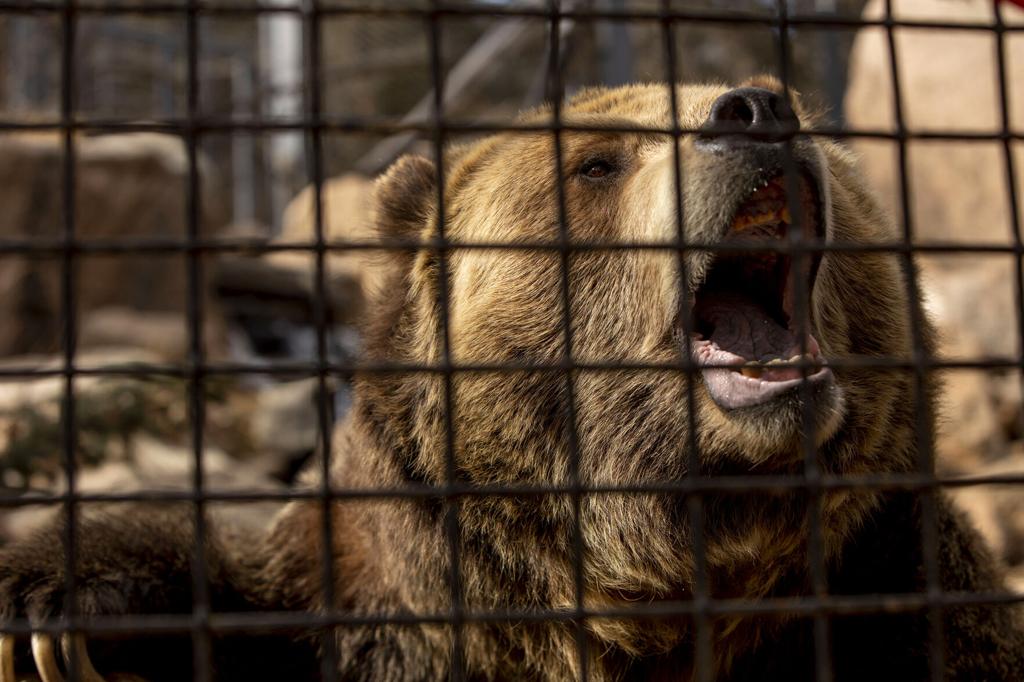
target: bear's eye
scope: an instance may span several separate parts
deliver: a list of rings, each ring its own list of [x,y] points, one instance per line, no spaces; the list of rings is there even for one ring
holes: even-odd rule
[[[614,164],[610,161],[605,159],[592,159],[587,161],[580,167],[579,174],[588,179],[597,180],[605,179],[614,173],[616,169]]]

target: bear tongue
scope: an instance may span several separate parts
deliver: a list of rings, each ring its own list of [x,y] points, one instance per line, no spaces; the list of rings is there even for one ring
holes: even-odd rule
[[[794,347],[799,347],[799,336],[780,324],[757,302],[741,293],[724,293],[704,294],[698,304],[698,315],[713,327],[709,339],[722,349],[747,360],[758,361],[768,361],[775,358],[788,359]]]

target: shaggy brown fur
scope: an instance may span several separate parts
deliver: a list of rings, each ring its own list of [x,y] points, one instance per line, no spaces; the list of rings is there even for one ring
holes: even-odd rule
[[[914,417],[931,413],[931,390],[918,394],[912,371],[835,368],[835,384],[813,399],[811,433],[802,431],[803,397],[798,391],[766,406],[726,412],[715,405],[701,380],[693,385],[700,472],[689,471],[690,421],[685,376],[676,369],[605,369],[594,365],[680,363],[680,290],[695,291],[715,258],[708,252],[659,250],[586,250],[569,257],[570,340],[562,336],[561,254],[512,248],[415,251],[392,262],[393,280],[379,292],[364,339],[371,362],[484,364],[559,365],[569,345],[577,368],[568,387],[562,371],[543,370],[459,372],[451,382],[432,372],[364,373],[356,378],[356,407],[334,437],[331,483],[340,488],[373,489],[442,484],[567,486],[573,484],[572,452],[578,450],[578,479],[603,491],[582,495],[578,513],[584,553],[582,576],[574,571],[574,507],[571,495],[462,496],[448,506],[438,498],[351,500],[333,505],[333,606],[354,617],[431,615],[428,624],[342,624],[329,637],[343,680],[439,680],[454,674],[452,650],[461,649],[464,676],[473,679],[571,679],[585,666],[590,680],[692,678],[695,623],[687,616],[637,617],[630,608],[691,601],[696,579],[690,506],[680,493],[628,493],[606,489],[678,482],[690,476],[801,475],[805,468],[802,442],[814,442],[817,468],[826,474],[907,473],[920,467]],[[562,134],[564,204],[572,241],[671,243],[677,230],[671,136],[597,131]],[[559,243],[559,207],[550,134],[504,134],[450,151],[444,160],[444,234],[451,242]],[[812,595],[808,557],[809,515],[815,509],[805,490],[704,493],[702,535],[710,595],[723,600]],[[189,520],[163,513],[95,515],[80,532],[80,605],[87,613],[188,612],[192,599],[188,564]],[[821,532],[830,594],[923,593],[927,586],[921,547],[923,503],[912,494],[833,489],[821,493]],[[911,317],[918,313],[896,255],[834,252],[824,255],[810,301],[810,324],[826,358],[912,358]],[[296,501],[281,514],[260,550],[217,535],[207,549],[215,610],[325,610],[320,503]],[[710,617],[713,680],[807,680],[815,678],[815,643],[810,621],[796,615]],[[912,610],[832,617],[830,650],[836,679],[926,680],[932,631],[923,612]],[[687,136],[681,140],[683,229],[691,242],[721,242],[737,208],[764,172],[754,154],[708,153]],[[942,612],[947,680],[1024,680],[1024,638],[1009,608],[957,607]],[[895,232],[866,191],[849,155],[829,140],[797,137],[792,154],[823,177],[829,239],[869,245],[896,239]],[[61,609],[62,561],[51,534],[0,553],[0,617],[52,615]],[[430,240],[439,230],[437,168],[424,158],[405,158],[379,180],[377,216],[384,237]],[[939,495],[932,504],[939,529],[940,586],[947,591],[993,592],[1001,587],[991,560],[965,523]],[[591,126],[670,126],[670,101],[664,85],[585,91],[564,106],[566,119]],[[257,677],[311,677],[313,650],[324,650],[308,633],[247,647],[245,640],[215,641],[214,656],[224,679],[241,679],[236,657],[265,661]],[[530,618],[469,620],[458,631],[436,622],[453,604],[449,536],[457,538],[460,599],[469,613],[559,611],[565,616],[552,623]],[[678,89],[680,125],[699,128],[725,86],[685,86]],[[578,171],[595,158],[608,162],[612,172],[594,183]],[[585,608],[613,612],[575,623],[578,577]],[[448,272],[449,315],[439,303],[441,273]],[[117,648],[97,666],[118,669]],[[544,122],[551,114],[541,109],[523,120]],[[448,404],[455,433],[446,438]],[[931,330],[920,332],[930,353]]]

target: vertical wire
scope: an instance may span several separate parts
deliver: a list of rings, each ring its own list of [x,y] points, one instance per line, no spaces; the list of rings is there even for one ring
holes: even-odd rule
[[[803,457],[806,498],[808,502],[808,543],[807,550],[808,566],[816,605],[813,611],[813,632],[815,664],[815,679],[819,682],[831,682],[833,675],[829,638],[830,622],[819,603],[828,593],[824,557],[821,474],[814,440],[815,426],[812,391],[808,381],[807,338],[810,328],[810,296],[809,282],[802,275],[811,253],[803,248],[807,241],[800,202],[800,179],[793,152],[792,138],[787,138],[782,146],[787,202],[791,218],[787,236],[791,261],[790,275],[794,290],[793,303],[800,343],[801,448]],[[778,24],[778,39],[777,43],[779,74],[787,104],[792,106],[790,64],[789,24],[787,0],[776,0]],[[828,177],[822,168],[822,182],[828,182]]]
[[[589,678],[589,662],[585,615],[585,562],[586,550],[581,520],[581,510],[583,489],[580,472],[580,455],[575,396],[570,272],[571,239],[565,198],[562,139],[562,104],[563,92],[560,32],[562,16],[560,0],[548,0],[550,25],[548,54],[547,95],[552,111],[552,133],[557,207],[560,268],[561,325],[563,334],[562,374],[564,381],[565,403],[569,452],[569,485],[571,490],[573,514],[573,571],[575,606],[574,620],[577,655],[580,679],[584,682]]]
[[[321,564],[322,594],[325,612],[332,615],[336,609],[335,592],[333,507],[334,503],[331,473],[331,417],[328,410],[329,392],[327,384],[328,369],[325,258],[326,253],[323,206],[323,192],[324,172],[323,165],[322,112],[321,15],[318,0],[304,0],[302,7],[306,48],[306,77],[308,117],[309,125],[306,130],[308,134],[309,174],[312,179],[314,192],[314,280],[313,317],[316,333],[317,418],[321,468],[319,498],[322,507],[321,526]],[[339,658],[335,626],[327,629],[320,636],[322,650],[321,673],[326,681],[338,680]]]
[[[65,554],[65,591],[64,618],[73,622],[79,615],[75,596],[77,559],[76,534],[76,459],[77,435],[75,401],[76,312],[75,281],[76,272],[75,227],[75,148],[72,124],[75,116],[75,65],[74,61],[76,14],[75,0],[65,0],[61,13],[61,29],[62,33],[60,125],[63,163],[62,170],[63,233],[61,273],[63,375],[62,424],[63,467],[67,483],[67,497],[64,505],[65,531],[62,538]],[[68,673],[71,680],[79,679],[81,671],[77,647],[69,647]]]
[[[452,493],[459,477],[455,449],[455,434],[453,373],[450,338],[449,303],[448,242],[446,236],[446,219],[444,154],[447,132],[444,119],[444,82],[440,20],[442,16],[443,0],[430,0],[431,12],[427,15],[431,70],[433,87],[432,116],[433,147],[437,172],[437,222],[436,251],[438,270],[438,291],[442,345],[442,356],[440,367],[443,377],[445,436],[445,475],[444,496],[445,504],[444,527],[449,550],[451,606],[449,622],[452,628],[452,649],[450,679],[459,682],[466,678],[464,652],[464,597],[462,584],[459,499]]]
[[[196,543],[194,561],[195,679],[207,679],[210,674],[209,588],[206,578],[203,477],[204,369],[202,341],[202,269],[198,245],[200,208],[196,118],[198,98],[198,45],[197,0],[187,0],[188,100],[186,139],[188,155],[188,318],[190,338],[189,395],[193,437]],[[75,376],[76,322],[74,283],[77,248],[75,242],[74,54],[75,0],[66,0],[62,12],[62,76],[61,115],[64,222],[61,294],[64,313],[62,330],[64,393],[62,413],[64,467],[68,483],[66,506],[67,615],[74,619],[76,489],[74,380]],[[319,422],[323,460],[324,595],[329,609],[334,609],[330,556],[332,494],[329,481],[330,438],[327,405],[327,360],[325,294],[325,244],[323,223],[320,100],[319,10],[316,0],[308,0],[311,100],[312,171],[315,192],[316,270],[314,317],[317,325]],[[571,460],[570,472],[573,497],[577,632],[582,676],[586,678],[583,578],[584,546],[580,518],[582,492],[572,370],[569,265],[571,251],[561,168],[561,89],[559,85],[553,107],[559,203],[566,389],[569,397]],[[438,169],[439,286],[443,305],[447,487],[454,485],[457,471],[454,455],[452,377],[448,329],[448,281],[444,227],[443,149],[446,130],[443,121],[439,14],[430,14],[431,58],[435,87],[435,146]],[[1002,18],[998,2],[995,6],[1002,132],[1016,263],[1016,296],[1022,348],[1024,344],[1024,267],[1010,128]],[[904,255],[914,351],[915,384],[918,404],[916,429],[921,473],[931,474],[933,455],[925,395],[927,358],[923,347],[915,265],[909,248]],[[943,679],[943,639],[940,603],[934,489],[929,487],[922,503],[922,535],[932,632],[929,651],[932,679]],[[909,247],[913,236],[907,168],[907,135],[902,112],[891,2],[887,0],[886,18],[897,125],[904,242]],[[821,530],[821,491],[806,398],[804,416],[804,448],[808,493],[813,495],[817,514],[812,517],[811,541],[812,571],[816,596],[825,595]],[[664,22],[669,68],[675,159],[678,251],[682,280],[685,284],[685,242],[681,185],[682,179],[672,19],[666,15]],[[448,506],[445,524],[452,555],[453,623],[456,627],[453,665],[461,669],[461,599],[457,507]],[[819,623],[829,622],[815,609],[815,646],[818,680],[831,673],[826,634],[819,634]],[[693,369],[688,352],[682,363],[686,371],[691,427],[691,476],[698,473],[693,402]],[[552,77],[561,81],[558,26],[561,19],[559,0],[551,0]],[[786,0],[778,0],[782,79],[788,100]],[[795,235],[802,235],[792,203],[798,195],[788,141],[787,191]],[[698,628],[697,675],[701,676],[701,623],[708,624],[697,593]],[[704,567],[702,531],[695,534],[698,583]],[[696,505],[700,515],[691,514],[691,521],[700,531],[701,497],[688,494],[687,503]],[[72,647],[69,665],[70,679],[78,678],[77,651]],[[802,393],[807,397],[807,368],[801,359]],[[805,307],[806,293],[794,297],[797,310]],[[808,325],[808,309],[796,315]],[[794,249],[794,257],[807,257],[807,252]],[[704,659],[710,663],[710,638]],[[337,677],[336,665],[328,675]],[[805,352],[806,337],[800,339]]]
[[[203,450],[205,419],[202,278],[201,253],[198,248],[201,207],[198,161],[198,142],[199,132],[197,124],[199,101],[198,52],[199,47],[198,0],[187,0],[185,17],[187,74],[185,142],[188,162],[188,173],[186,193],[187,221],[187,311],[189,342],[188,382],[189,416],[192,428],[194,535],[192,563],[193,609],[193,675],[195,680],[204,682],[212,678],[211,638],[209,629],[210,603],[207,569]]]
[[[694,392],[696,370],[691,353],[691,298],[687,288],[689,278],[686,258],[688,249],[684,226],[683,168],[680,146],[681,139],[676,66],[677,54],[671,0],[661,0],[662,27],[671,113],[674,189],[677,266],[679,270],[679,311],[683,332],[681,364],[686,381],[687,419],[687,481],[692,483],[700,474],[700,463],[697,434],[696,403]],[[686,495],[687,513],[692,539],[694,559],[694,572],[693,591],[695,638],[694,682],[712,682],[712,630],[709,614],[709,590],[704,532],[703,498],[692,485]]]
[[[912,362],[914,370],[915,410],[915,436],[917,447],[917,473],[934,478],[934,457],[926,391],[928,362],[922,338],[923,320],[919,303],[920,293],[913,253],[913,235],[912,212],[910,203],[911,191],[907,165],[907,132],[904,114],[894,27],[893,0],[885,0],[885,23],[889,59],[898,148],[903,249],[901,255],[909,308],[913,349]],[[942,618],[940,577],[938,570],[938,543],[935,498],[936,488],[932,486],[920,490],[922,547],[925,569],[929,626],[929,663],[932,682],[941,682],[944,678],[944,635]]]
[[[1007,81],[1006,44],[1005,38],[1006,28],[1002,13],[1002,4],[994,1],[994,29],[996,37],[996,48],[1000,109],[1001,137],[1007,182],[1011,235],[1015,248],[1014,267],[1015,283],[1014,290],[1018,327],[1018,380],[1022,397],[1024,394],[1024,238],[1022,234],[1020,222],[1019,203],[1016,187],[1016,169],[1013,154],[1013,143],[1011,134],[1010,109]],[[1020,413],[1018,419],[1024,420],[1024,413]]]

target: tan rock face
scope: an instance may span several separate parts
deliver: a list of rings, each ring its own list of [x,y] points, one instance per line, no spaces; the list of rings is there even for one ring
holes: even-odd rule
[[[1004,146],[1001,141],[912,140],[906,145],[913,239],[918,243],[982,243],[1008,246],[1014,243]],[[932,131],[989,135],[1002,129],[996,38],[992,32],[897,29],[895,35],[904,124],[909,132]],[[1021,351],[1016,293],[1016,269],[1013,256],[948,254],[918,257],[929,310],[939,327],[942,357],[971,361],[989,358],[1017,358]],[[937,440],[939,470],[948,474],[1017,473],[1021,470],[1021,393],[1019,373],[1010,371],[950,370],[943,372],[942,430]],[[866,29],[859,34],[850,59],[850,82],[846,97],[846,116],[852,129],[896,131],[889,49],[884,30]],[[956,499],[969,513],[995,550],[1012,566],[1023,562],[1024,528],[1020,522],[1024,490],[1018,487],[960,489]],[[894,215],[901,216],[897,146],[891,141],[856,139],[851,142],[872,185]],[[895,0],[894,15],[902,19],[955,21],[990,25],[994,20],[992,3],[985,0]],[[1024,130],[1024,37],[1009,33],[1005,43],[1010,129]],[[1011,150],[1016,168],[1016,196],[1024,198],[1024,145],[1016,143]],[[1024,11],[1003,2],[1003,16],[1006,24],[1024,24]],[[863,14],[870,19],[884,17],[884,0],[870,0]]]
[[[995,133],[1002,128],[995,35],[991,32],[896,29],[895,38],[904,123],[910,132]],[[909,141],[908,156],[914,234],[919,241],[999,242],[1009,244],[1012,236],[1003,148],[1000,141],[939,141]],[[850,81],[846,97],[846,115],[852,129],[896,131],[889,49],[882,29],[866,29],[858,35],[850,59]],[[897,0],[894,4],[897,18],[939,20],[986,24],[993,22],[992,3],[985,0]],[[852,141],[877,192],[889,202],[890,211],[899,216],[897,150],[894,141]],[[1024,128],[1024,40],[1015,37],[1006,39],[1007,83],[1012,128]],[[883,0],[870,0],[863,15],[874,20],[885,15]],[[1006,23],[1024,22],[1024,12],[1004,3]],[[1024,146],[1014,149],[1017,167],[1024,163]],[[1017,192],[1024,190],[1024,175],[1017,173]]]
[[[992,358],[1012,359],[1019,355],[1019,335],[1013,288],[1014,268],[1007,258],[984,257],[951,264],[931,259],[921,263],[921,282],[928,294],[927,309],[940,328],[940,356],[950,360],[971,362]],[[944,389],[941,397],[942,433],[937,442],[940,468],[948,472],[968,473],[985,464],[1006,456],[1010,444],[1020,436],[1021,392],[1018,372],[1005,370],[951,369],[941,372]]]
[[[322,185],[322,233],[326,242],[372,242],[377,239],[373,224],[373,181],[353,173],[328,180]],[[330,251],[325,261],[325,276],[329,288],[350,292],[349,298],[352,304],[349,309],[354,318],[358,318],[364,298],[369,290],[377,285],[379,269],[374,264],[384,260],[375,251],[346,251]],[[284,209],[282,234],[273,241],[278,244],[312,245],[316,240],[315,188],[311,185],[303,189]],[[268,261],[282,268],[309,273],[309,282],[313,281],[315,266],[314,257],[309,253],[285,251],[268,255]]]
[[[188,214],[187,194],[188,164],[184,146],[178,138],[153,133],[75,138],[74,233],[77,241],[154,239],[161,241],[184,240],[187,234]],[[62,188],[63,142],[57,133],[0,136],[0,201],[5,208],[0,218],[0,238],[36,240],[48,243],[60,242],[66,226]],[[120,255],[82,255],[75,257],[74,294],[80,324],[87,324],[91,311],[112,307],[144,312],[177,313],[183,321],[188,297],[186,257],[181,254],[142,254],[130,251]],[[0,273],[0,319],[8,320],[0,331],[0,356],[37,352],[53,352],[60,347],[62,265],[60,257],[11,257],[5,258]],[[199,234],[206,237],[216,234],[227,220],[220,192],[201,161]],[[215,351],[222,333],[217,313],[206,304],[208,342]]]
[[[1019,486],[1005,485],[1001,486],[974,486],[958,489],[953,492],[954,500],[969,511],[976,526],[990,546],[1010,565],[1017,565],[1019,573],[1024,577],[1024,497]],[[988,476],[1021,476],[1024,472],[1024,449],[1018,446],[1012,453],[999,462],[988,465],[978,473]]]
[[[308,185],[289,202],[282,215],[282,232],[268,242],[273,247],[284,247],[258,256],[243,254],[223,257],[218,264],[216,280],[218,290],[227,297],[242,295],[261,300],[261,311],[308,325],[314,324],[312,312],[317,296],[317,264],[315,250],[317,235],[314,185]],[[323,261],[323,294],[330,324],[352,325],[360,322],[368,295],[381,286],[383,277],[392,261],[382,250],[373,248],[330,248],[325,253]],[[374,226],[373,203],[373,181],[357,173],[324,180],[322,187],[322,234],[325,244],[334,247],[345,244],[372,245],[380,242]]]

